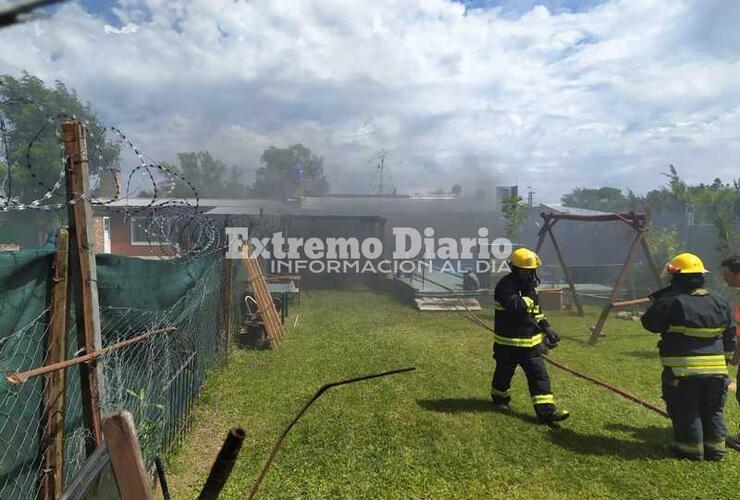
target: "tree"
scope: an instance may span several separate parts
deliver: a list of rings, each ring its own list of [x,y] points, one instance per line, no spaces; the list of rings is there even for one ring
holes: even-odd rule
[[[654,212],[686,212],[689,204],[687,185],[680,177],[674,165],[669,165],[669,172],[662,174],[668,178],[668,184],[658,189],[652,190],[647,193],[643,199],[645,204],[649,205]]]
[[[507,239],[514,240],[518,238],[520,230],[528,215],[529,209],[527,205],[519,195],[506,197],[503,201],[502,208],[502,214],[506,222],[505,230]]]
[[[207,151],[197,151],[199,152],[178,153],[179,166],[165,165],[168,169],[172,170],[184,178],[187,182],[175,175],[175,186],[169,195],[173,197],[190,198],[197,196],[201,198],[235,198],[246,197],[251,194],[250,188],[241,181],[239,169],[235,166],[228,167],[220,160],[216,159]]]
[[[460,184],[456,184],[452,187],[451,192],[452,194],[456,196],[460,196],[462,192],[462,187]]]
[[[630,208],[631,202],[630,198],[624,195],[621,189],[610,187],[594,188],[576,188],[572,191],[561,198],[562,204],[566,206],[594,210],[613,212],[617,212],[626,210]]]
[[[103,168],[119,168],[120,145],[104,138],[104,129],[90,105],[82,103],[76,93],[57,80],[53,86],[48,86],[40,79],[26,72],[19,79],[9,76],[0,76],[0,124],[3,128],[0,134],[0,204],[6,204],[11,197],[17,203],[29,203],[42,197],[57,181],[64,164],[57,135],[60,118],[75,116],[83,122],[88,132],[88,147],[91,173],[96,174]],[[45,232],[62,221],[66,215],[63,210],[53,214],[37,211],[27,210],[20,212],[10,212],[0,215],[3,239],[19,243],[24,246],[38,246],[38,233]],[[60,203],[66,199],[63,187],[50,199],[44,200],[44,204]]]
[[[316,195],[322,195],[329,192],[329,184],[323,172],[323,158],[315,155],[306,147],[301,144],[296,144],[285,148],[278,148],[272,145],[262,153],[260,160],[263,165],[256,173],[256,180],[253,188],[256,195],[271,198],[285,198],[299,196],[307,194]]]
[[[717,231],[718,242],[717,249],[721,254],[726,254],[732,249],[735,242],[734,225],[740,218],[740,179],[734,181],[730,184],[726,184],[716,177],[711,184],[688,185],[680,176],[675,166],[669,164],[669,172],[664,174],[668,179],[668,184],[659,189],[648,192],[644,199],[645,203],[651,206],[654,212],[677,212],[691,214],[695,224],[713,224]]]
[[[1,77],[0,95],[3,99],[0,108],[6,131],[4,137],[7,147],[5,154],[5,163],[11,165],[10,195],[17,196],[23,201],[29,201],[45,193],[48,187],[54,184],[62,167],[59,142],[54,129],[46,120],[74,116],[83,122],[87,130],[91,173],[95,174],[102,168],[119,167],[120,146],[104,137],[104,129],[89,104],[83,104],[74,91],[69,91],[62,82],[58,81],[51,87],[47,87],[42,80],[25,72],[19,80],[6,75]],[[42,105],[44,113],[38,110],[37,105]],[[7,179],[4,188],[8,190]]]
[[[679,237],[678,229],[674,226],[669,227],[654,229],[646,233],[646,239],[651,255],[656,263],[660,265],[667,262],[680,252],[682,242]]]

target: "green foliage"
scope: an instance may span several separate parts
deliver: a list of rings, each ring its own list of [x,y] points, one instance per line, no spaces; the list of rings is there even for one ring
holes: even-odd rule
[[[6,75],[0,77],[4,84],[0,86],[0,111],[6,122],[7,132],[6,136],[8,149],[5,160],[11,165],[12,181],[12,196],[17,196],[24,201],[30,201],[43,194],[58,178],[62,163],[59,140],[46,118],[29,99],[42,106],[50,117],[74,116],[84,122],[88,132],[88,145],[91,173],[95,173],[102,167],[119,167],[119,145],[103,139],[103,127],[89,104],[83,104],[75,92],[58,80],[53,86],[46,86],[42,80],[25,72],[20,80]],[[25,158],[29,151],[30,162]],[[31,173],[36,175],[35,180]]]
[[[160,435],[162,430],[165,407],[160,404],[150,403],[145,391],[142,387],[138,393],[130,389],[126,389],[126,393],[131,399],[132,405],[128,408],[131,412],[136,426],[137,434],[142,453],[146,457],[156,456],[157,448],[161,441]]]
[[[674,226],[669,227],[654,229],[647,233],[647,242],[652,256],[658,267],[666,263],[681,251],[682,242],[679,238],[679,234],[678,229]]]
[[[702,185],[689,188],[687,197],[694,212],[694,223],[709,223],[715,226],[719,242],[717,249],[723,255],[728,253],[732,250],[735,240],[734,225],[740,218],[737,208],[740,203],[740,191],[736,185],[723,185],[720,179],[716,179],[711,186]]]
[[[4,121],[6,129],[4,140],[0,142],[0,195],[11,197],[19,202],[28,203],[43,196],[57,180],[63,166],[59,140],[52,125],[30,100],[43,107],[47,115],[52,118],[74,116],[83,121],[88,131],[88,146],[91,174],[102,168],[118,167],[120,147],[103,137],[103,128],[89,104],[83,104],[75,92],[58,81],[52,86],[48,86],[37,77],[25,73],[18,79],[8,76],[0,76],[0,117]],[[52,213],[33,211],[11,212],[0,215],[0,242],[18,243],[25,248],[31,248],[43,243],[43,235],[51,228],[60,223],[66,214],[62,212]],[[65,193],[62,188],[47,203],[64,202]],[[5,199],[0,197],[0,203],[5,203]]]
[[[323,172],[323,158],[315,155],[306,147],[301,144],[296,144],[285,148],[278,148],[272,145],[264,151],[259,160],[264,165],[257,171],[254,191],[256,196],[274,198],[285,198],[304,195],[322,195],[329,192],[329,184]],[[299,164],[303,166],[303,178],[301,178],[298,168]]]
[[[607,187],[597,189],[577,188],[570,193],[563,196],[561,200],[564,205],[595,210],[612,211],[630,209],[639,209],[647,204],[654,213],[665,213],[669,212],[691,214],[694,224],[711,224],[715,226],[719,242],[717,250],[722,254],[726,254],[734,247],[737,237],[734,227],[740,220],[740,178],[726,185],[718,177],[710,184],[689,185],[680,176],[675,165],[669,165],[669,171],[663,174],[668,180],[667,184],[651,191],[643,196],[637,196],[629,190],[626,196],[619,189]]]
[[[227,167],[221,160],[215,159],[209,151],[178,153],[179,166],[165,165],[168,169],[178,172],[192,185],[196,192],[185,182],[177,178],[175,186],[170,196],[174,197],[191,198],[197,196],[201,198],[242,198],[250,196],[250,188],[241,181],[239,169],[235,166]]]
[[[600,211],[615,212],[628,210],[632,204],[631,197],[635,195],[629,192],[629,196],[625,196],[621,189],[609,187],[594,188],[576,188],[572,191],[561,198],[562,204],[566,206]]]
[[[502,209],[502,214],[506,222],[505,227],[506,237],[512,240],[516,240],[518,238],[520,230],[528,215],[529,209],[527,205],[520,196],[514,195],[503,200]]]

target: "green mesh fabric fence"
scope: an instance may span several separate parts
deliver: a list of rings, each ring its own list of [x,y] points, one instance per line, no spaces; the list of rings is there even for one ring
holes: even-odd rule
[[[194,399],[208,371],[225,353],[224,260],[212,256],[178,261],[147,260],[100,254],[97,259],[102,338],[104,347],[144,332],[171,326],[178,328],[175,333],[154,335],[143,342],[114,351],[97,360],[103,367],[101,406],[103,414],[127,409],[134,417],[144,457],[149,462],[175,445],[186,430]],[[46,358],[44,346],[49,323],[48,294],[52,252],[0,252],[0,373],[17,372],[43,365]],[[45,449],[41,434],[44,419],[43,378],[35,378],[19,385],[11,385],[3,378],[0,382],[0,499],[36,499],[44,474],[41,458]],[[66,485],[84,463],[87,435],[83,420],[78,366],[66,369],[64,470]],[[69,320],[67,358],[78,355],[75,323]]]

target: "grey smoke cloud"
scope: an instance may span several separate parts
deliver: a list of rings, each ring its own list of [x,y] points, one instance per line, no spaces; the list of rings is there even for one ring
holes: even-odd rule
[[[104,120],[121,128],[151,157],[173,161],[177,152],[208,149],[228,163],[244,167],[247,178],[258,166],[262,149],[300,142],[326,158],[326,170],[335,191],[370,192],[378,179],[372,159],[381,146],[389,152],[387,170],[393,184],[405,192],[419,192],[460,183],[466,192],[483,183],[533,185],[540,199],[552,201],[575,186],[614,185],[644,192],[664,181],[660,174],[668,163],[676,164],[692,182],[737,176],[735,160],[740,154],[740,63],[737,59],[740,37],[731,22],[738,7],[718,0],[550,2],[551,7],[470,9],[449,0],[346,2],[327,0],[233,2],[229,0],[195,0],[184,2],[125,0],[106,14],[85,12],[80,4],[66,4],[49,19],[0,31],[0,72],[17,75],[25,69],[48,81],[62,80],[100,113]]]

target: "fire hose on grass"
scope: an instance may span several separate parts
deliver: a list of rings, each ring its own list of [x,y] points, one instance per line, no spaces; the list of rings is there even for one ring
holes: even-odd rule
[[[633,394],[623,389],[598,379],[574,369],[546,355],[542,355],[543,359],[554,366],[575,376],[611,391],[664,417],[669,418],[667,411],[660,407]],[[490,326],[466,306],[463,301],[457,298],[458,302],[464,310],[456,309],[455,311],[464,315],[465,317],[479,326],[493,333],[495,332]],[[733,443],[728,443],[728,447],[740,452],[740,445]],[[452,289],[434,281],[430,280],[433,283],[452,292]]]

